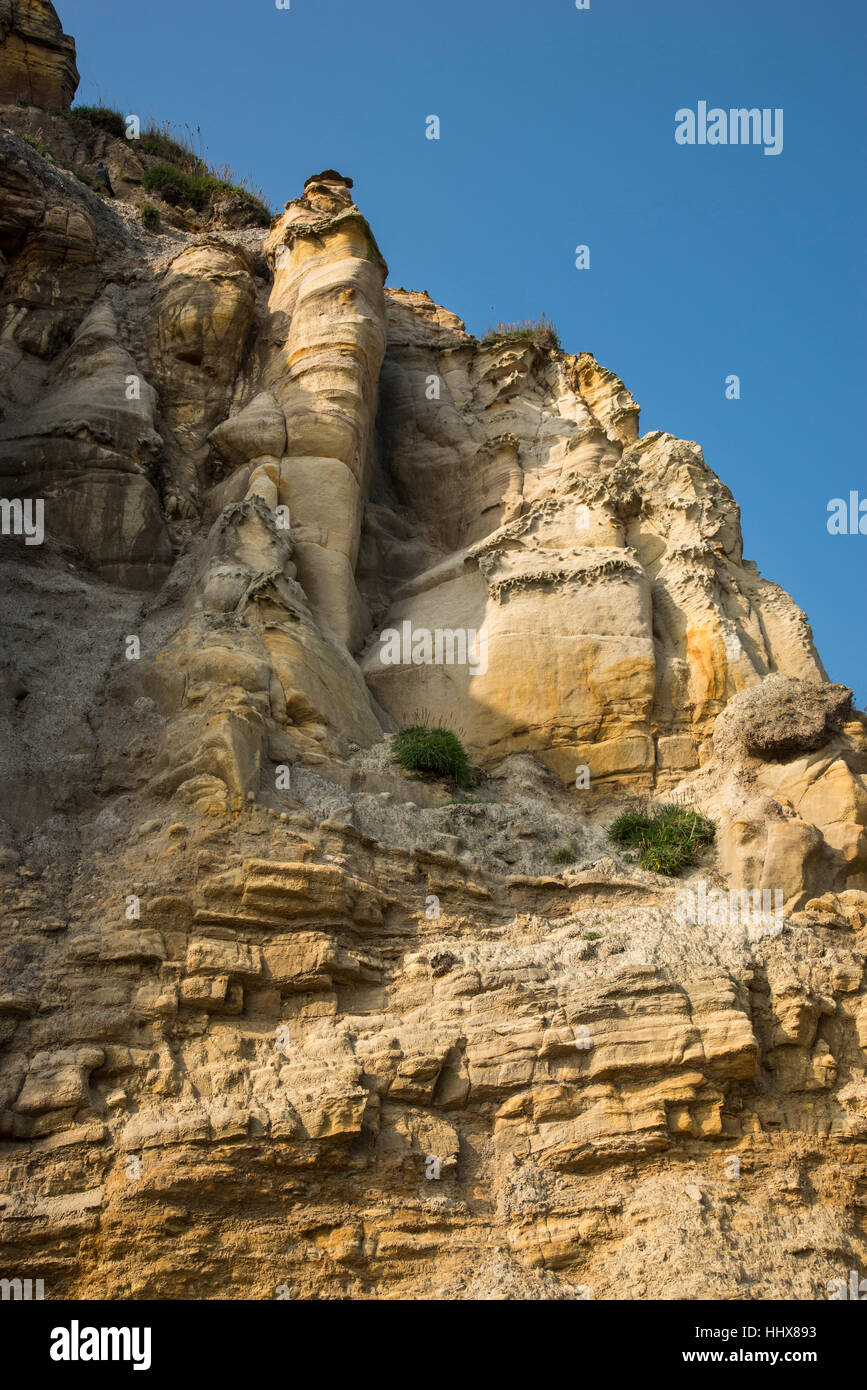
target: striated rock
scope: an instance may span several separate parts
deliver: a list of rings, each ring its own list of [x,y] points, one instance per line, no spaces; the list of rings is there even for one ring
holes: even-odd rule
[[[79,82],[74,39],[64,34],[54,6],[49,0],[0,0],[0,105],[22,102],[41,108],[70,108]]]
[[[264,377],[286,420],[287,451],[282,468],[283,485],[295,535],[300,578],[320,625],[355,650],[369,627],[353,578],[358,553],[363,507],[371,473],[374,415],[378,375],[385,348],[386,320],[383,286],[387,268],[365,219],[353,204],[348,185],[331,170],[306,183],[303,198],[289,203],[264,243],[274,268],[274,285],[268,302],[276,343],[265,363]]]
[[[215,424],[226,415],[232,386],[243,357],[253,319],[255,291],[250,261],[243,249],[213,236],[194,242],[172,261],[159,285],[155,300],[150,351],[155,363],[163,414],[171,441],[171,480],[174,494],[167,500],[172,514],[189,515],[199,502],[203,466],[207,456],[207,438]]]
[[[122,346],[110,296],[104,297],[87,315],[57,366],[52,388],[42,395],[37,406],[21,413],[11,412],[0,425],[0,474],[6,495],[24,492],[44,497],[50,527],[58,537],[74,537],[77,548],[93,568],[105,578],[133,587],[153,588],[167,577],[173,551],[151,476],[163,443],[154,427],[155,391],[139,374],[135,360]]]
[[[16,1109],[20,1114],[37,1116],[49,1112],[76,1109],[88,1102],[88,1083],[90,1072],[103,1063],[104,1055],[100,1049],[84,1047],[36,1053],[31,1063],[27,1078],[16,1102]]]

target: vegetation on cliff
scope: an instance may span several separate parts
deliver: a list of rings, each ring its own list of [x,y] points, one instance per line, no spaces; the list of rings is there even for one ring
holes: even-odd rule
[[[512,323],[500,321],[495,327],[488,330],[482,339],[482,345],[492,345],[505,340],[514,339],[532,342],[537,348],[558,350],[561,346],[560,337],[555,325],[543,312],[537,320],[529,319]]]
[[[238,198],[256,212],[261,225],[269,225],[272,214],[261,191],[250,186],[246,177],[238,178],[228,166],[212,165],[205,156],[200,129],[193,130],[189,126],[179,129],[167,122],[150,124],[133,140],[128,139],[129,117],[111,107],[82,105],[56,115],[65,115],[74,122],[95,127],[115,139],[128,141],[138,156],[160,161],[147,167],[141,185],[146,191],[155,193],[171,206],[187,206],[198,212],[209,210],[219,198]]]
[[[714,823],[699,812],[674,805],[665,805],[648,811],[638,810],[627,811],[618,816],[609,828],[609,837],[615,844],[637,849],[640,866],[649,871],[676,877],[685,867],[695,862],[716,837]]]
[[[413,725],[403,729],[396,735],[392,745],[393,761],[405,771],[414,772],[452,779],[461,788],[472,786],[475,780],[475,771],[459,738],[452,731],[440,726]]]

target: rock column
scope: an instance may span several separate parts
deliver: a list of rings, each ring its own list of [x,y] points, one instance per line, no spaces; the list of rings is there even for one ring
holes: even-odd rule
[[[354,650],[364,638],[369,623],[354,580],[366,486],[370,469],[378,378],[386,342],[386,314],[383,288],[387,269],[366,221],[352,201],[349,182],[332,171],[308,181],[302,198],[289,203],[265,244],[276,274],[270,302],[275,343],[266,370],[266,382],[285,417],[288,443],[281,469],[281,492],[290,508],[298,574],[320,626]]]

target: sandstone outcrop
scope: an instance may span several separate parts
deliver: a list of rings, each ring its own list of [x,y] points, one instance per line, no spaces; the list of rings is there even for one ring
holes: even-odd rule
[[[0,537],[0,791],[0,1269],[5,1277],[44,1277],[47,1298],[321,1298],[824,1298],[828,1282],[867,1260],[861,1212],[867,1172],[867,719],[826,676],[801,610],[743,557],[738,507],[694,443],[640,430],[639,408],[620,379],[593,359],[502,332],[480,341],[424,293],[386,287],[386,265],[348,179],[333,169],[313,176],[267,231],[214,219],[144,232],[134,166],[110,203],[22,137],[12,119],[0,133],[0,490],[7,502],[44,501],[44,543]],[[648,872],[608,841],[608,826],[635,797],[693,805],[716,822],[716,845],[681,881]],[[391,760],[391,734],[423,716],[458,729],[483,777],[473,792],[400,772]],[[0,5],[16,24],[51,6]]]
[[[74,39],[64,33],[55,9],[50,0],[0,0],[0,105],[18,102],[42,108],[70,108],[79,81]]]
[[[529,748],[570,782],[577,764],[587,764],[594,778],[672,783],[707,755],[714,718],[734,692],[775,670],[810,681],[825,678],[804,619],[788,597],[743,563],[738,510],[730,494],[706,467],[698,447],[658,433],[638,439],[638,408],[619,380],[583,354],[571,358],[514,338],[478,345],[454,318],[430,312],[420,296],[391,295],[392,330],[382,386],[387,483],[413,518],[413,542],[420,528],[429,548],[423,559],[411,551],[379,626],[487,630],[487,671],[386,664],[376,635],[362,663],[380,704],[402,722],[419,706],[444,719],[456,701],[469,744],[485,760]],[[387,510],[380,505],[374,521],[382,556],[365,559],[374,577],[401,556]],[[432,400],[424,385],[430,376],[441,384]]]

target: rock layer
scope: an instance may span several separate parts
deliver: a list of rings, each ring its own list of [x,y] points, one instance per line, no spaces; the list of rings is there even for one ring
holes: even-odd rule
[[[70,108],[79,82],[74,39],[63,33],[61,24],[51,0],[0,0],[0,105],[19,102],[42,108]]]

